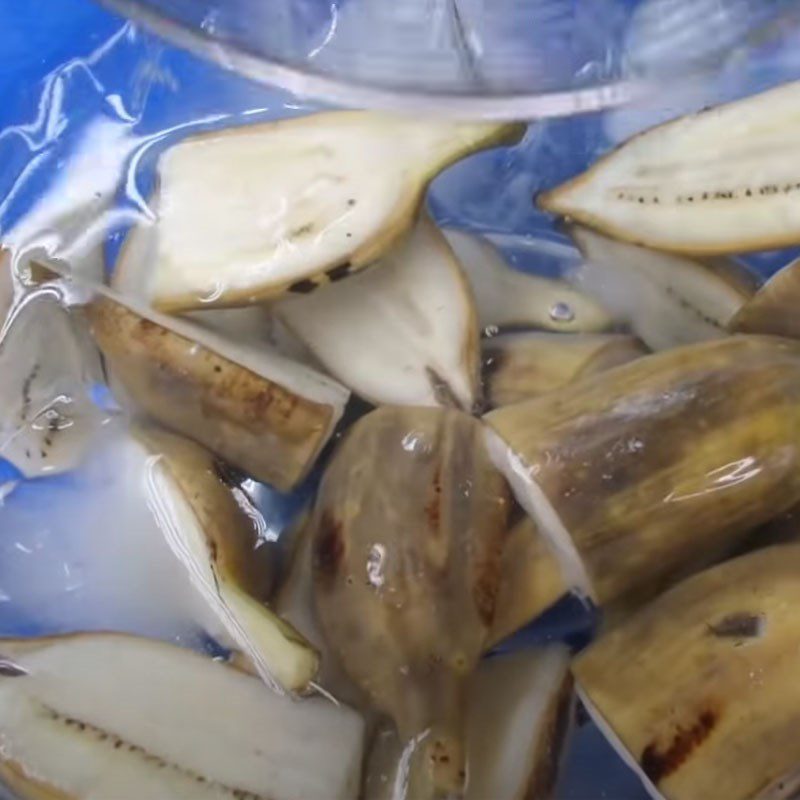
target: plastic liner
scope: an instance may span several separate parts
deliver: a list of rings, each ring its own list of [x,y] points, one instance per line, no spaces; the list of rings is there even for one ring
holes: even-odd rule
[[[122,243],[131,226],[153,219],[151,203],[158,160],[175,144],[193,134],[315,113],[322,105],[258,85],[173,48],[140,29],[82,0],[49,0],[0,36],[0,50],[15,68],[0,72],[4,103],[0,115],[0,239],[19,268],[34,257],[75,265],[86,280],[100,282],[112,277]],[[89,428],[91,447],[65,470],[43,468],[35,478],[20,468],[19,458],[0,460],[0,634],[31,635],[86,629],[114,629],[154,635],[221,655],[234,644],[193,591],[158,528],[147,502],[131,497],[137,468],[126,468],[117,448],[129,421],[113,392],[90,370],[78,370],[68,384],[43,385],[43,404],[28,420],[45,437],[54,406],[92,409],[80,418]],[[425,202],[437,223],[486,235],[517,269],[552,278],[569,277],[583,260],[568,238],[532,207],[531,197],[581,169],[620,140],[663,119],[800,76],[797,41],[784,31],[755,43],[751,59],[729,58],[701,79],[613,111],[533,124],[519,145],[478,154],[454,165],[433,182]],[[558,796],[564,800],[608,796],[634,800],[644,795],[621,763],[613,761],[593,729],[586,727],[578,734]],[[255,519],[264,547],[274,548],[278,563],[289,555],[289,531],[314,492],[318,469],[289,495],[234,472],[228,476]],[[636,67],[657,74],[663,51],[653,43],[640,44],[653,20],[642,13],[612,20],[636,57]],[[568,603],[562,617],[515,640],[518,647],[543,638],[583,637],[587,622],[583,607]],[[0,335],[0,370],[7,359],[19,361],[27,350],[2,351],[22,306],[32,301],[17,288],[10,320]],[[44,298],[67,310],[77,308],[92,295],[81,283]],[[793,252],[750,255],[747,261],[766,277],[791,260]],[[56,361],[74,342],[62,331],[37,345]],[[345,58],[331,46],[327,59]],[[351,404],[348,420],[364,410]],[[22,429],[0,427],[5,437]]]

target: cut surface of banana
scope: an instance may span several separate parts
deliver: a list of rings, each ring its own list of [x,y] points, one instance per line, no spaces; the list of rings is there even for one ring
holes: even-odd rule
[[[357,792],[364,725],[357,714],[320,698],[296,702],[268,691],[259,680],[231,667],[163,642],[118,634],[79,634],[45,639],[0,640],[0,736],[4,742],[0,759],[0,778],[21,797],[32,800],[139,800],[143,798],[209,800],[353,800]]]
[[[800,243],[800,143],[799,82],[792,82],[757,95],[674,120],[639,134],[603,158],[585,172],[539,197],[539,206],[617,238],[662,250],[699,254],[721,254],[774,249]]]
[[[167,311],[182,311],[205,307],[245,305],[290,291],[303,293],[369,265],[399,242],[413,224],[428,182],[445,166],[476,150],[518,140],[522,126],[414,119],[375,112],[345,111],[322,113],[190,137],[165,153],[159,164],[159,184],[151,203],[153,217],[134,228],[121,254],[116,270],[147,273],[145,293],[155,306]]]

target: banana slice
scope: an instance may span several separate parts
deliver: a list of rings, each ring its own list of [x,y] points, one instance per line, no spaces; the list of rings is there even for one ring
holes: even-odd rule
[[[116,270],[148,273],[146,295],[156,307],[173,312],[205,307],[245,305],[290,291],[307,293],[321,283],[336,280],[363,268],[392,249],[414,223],[427,183],[447,165],[477,150],[518,140],[524,126],[421,120],[361,111],[324,113],[191,137],[165,153],[159,164],[159,188],[151,203],[155,218],[135,229],[121,256]]]
[[[799,258],[776,273],[739,311],[731,321],[729,327],[732,332],[769,334],[791,338],[800,338],[800,265]]]
[[[488,413],[489,445],[496,464],[504,471],[518,499],[558,554],[569,584],[603,604],[674,576],[691,564],[707,564],[736,545],[750,529],[789,508],[800,499],[800,408],[795,400],[800,387],[800,345],[773,337],[739,336],[684,347],[645,357],[538,398]]]
[[[520,332],[497,335],[483,341],[483,378],[486,401],[490,407],[495,408],[526,400],[559,388],[573,381],[630,361],[647,353],[643,344],[634,337],[621,334],[566,334],[535,332]]]
[[[800,597],[800,545],[785,545],[768,548],[736,559],[688,579],[595,642],[578,657],[573,670],[588,709],[654,795],[675,800],[752,800],[780,800],[794,796],[799,786],[800,742],[791,733],[798,725],[797,673],[800,666],[800,619],[796,612]]]
[[[797,109],[800,98],[800,82],[793,82],[749,98],[686,116],[639,134],[581,174],[538,198],[540,207],[626,241],[668,251],[701,254],[720,254],[773,249],[800,243],[800,114]]]
[[[593,299],[563,282],[545,278],[520,271],[510,267],[496,247],[482,237],[453,229],[445,229],[444,233],[466,273],[474,291],[481,330],[493,332],[497,328],[513,327],[534,328],[564,332],[589,332],[607,330],[615,323],[606,310]]]
[[[569,652],[563,644],[484,659],[470,682],[467,736],[469,781],[464,800],[522,800],[526,798],[547,798],[553,795],[569,730],[573,707],[572,679],[569,673]]]
[[[192,582],[218,616],[233,640],[251,660],[257,672],[275,691],[305,692],[317,674],[320,659],[313,647],[287,623],[265,605],[271,593],[275,572],[275,554],[264,539],[258,524],[258,512],[226,484],[211,453],[192,442],[151,427],[138,427],[133,434],[145,449],[143,466],[149,491],[148,502],[171,549],[187,569]]]
[[[92,385],[102,381],[102,370],[98,353],[79,315],[68,310],[57,286],[34,290],[11,306],[4,325],[0,325],[0,456],[12,463],[28,478],[69,471],[80,463],[107,417],[91,400]]]
[[[371,269],[305,297],[286,298],[274,306],[280,318],[301,339],[329,372],[372,404],[447,405],[470,410],[476,405],[479,367],[478,326],[473,297],[468,282],[442,234],[426,216],[422,217],[407,240]]]
[[[735,262],[721,259],[702,261],[684,256],[661,252],[610,239],[589,229],[573,226],[569,232],[587,261],[570,277],[578,287],[604,304],[619,320],[623,321],[654,351],[724,336],[731,319],[753,297],[758,287],[757,278]]]
[[[465,780],[463,699],[467,681],[485,646],[494,613],[509,502],[504,479],[492,466],[484,446],[482,426],[474,418],[452,409],[384,407],[368,414],[353,426],[325,472],[311,520],[314,560],[314,597],[322,633],[352,680],[365,692],[375,709],[394,719],[404,745],[422,736],[409,768],[412,798],[431,790],[444,795],[462,792]]]
[[[255,347],[225,339],[189,322],[157,314],[135,303],[131,305],[112,292],[98,289],[99,294],[85,309],[92,331],[113,375],[136,405],[164,425],[197,441],[243,471],[281,490],[288,490],[304,478],[338,422],[348,398],[348,392],[336,382],[263,346]]]
[[[0,737],[4,743],[0,757],[0,776],[18,796],[27,800],[139,800],[143,798],[209,800],[354,800],[357,792],[364,725],[356,713],[318,698],[295,702],[265,690],[260,681],[233,668],[163,642],[118,634],[80,634],[46,639],[0,640]]]
[[[467,701],[467,762],[468,780],[464,800],[517,800],[547,798],[552,796],[567,738],[573,706],[572,678],[569,672],[569,653],[565,647],[556,645],[484,659],[470,680]],[[403,747],[394,729],[387,726],[375,734],[366,765],[363,794],[364,800],[433,800],[433,795],[410,794],[408,765],[413,753],[414,743]]]

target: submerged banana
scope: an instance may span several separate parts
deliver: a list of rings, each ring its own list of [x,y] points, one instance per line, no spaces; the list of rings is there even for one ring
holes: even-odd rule
[[[279,316],[304,343],[329,372],[362,397],[375,404],[439,405],[454,406],[469,412],[477,403],[479,363],[479,333],[475,304],[468,281],[443,235],[424,214],[406,240],[371,269],[306,296],[286,298],[272,306]]]
[[[772,249],[800,243],[800,116],[796,111],[800,97],[800,82],[793,82],[745,99],[683,117],[639,134],[573,179],[539,197],[540,207],[624,240],[668,251],[702,254],[717,254]]]
[[[604,604],[683,571],[687,564],[704,564],[734,546],[748,530],[800,501],[800,344],[771,337],[738,336],[675,349],[643,358],[533,400],[488,413],[491,455],[510,481],[520,504],[530,513],[559,556],[569,583]]]
[[[520,125],[422,120],[367,111],[335,111],[192,136],[166,152],[159,162],[157,191],[150,204],[155,219],[143,221],[130,232],[116,266],[115,287],[126,292],[129,275],[138,287],[146,275],[144,294],[157,307],[171,312],[205,307],[245,305],[289,292],[307,293],[320,284],[339,280],[379,259],[401,241],[415,220],[428,182],[447,165],[477,150],[516,141],[525,129]]]
[[[793,734],[800,724],[800,699],[797,677],[800,666],[800,580],[800,544],[772,547],[743,556],[688,579],[596,641],[576,660],[573,671],[590,712],[655,795],[672,800],[783,800],[795,796],[800,784],[800,740]]]
[[[517,652],[484,659],[470,679],[467,694],[467,785],[464,800],[542,800],[552,797],[569,732],[573,707],[573,684],[569,669],[569,652],[565,646],[559,644],[540,648],[527,648]],[[410,794],[408,766],[411,745],[402,746],[394,729],[387,726],[375,734],[366,765],[362,795],[364,800],[427,800],[431,795]]]
[[[498,249],[490,242],[482,237],[456,229],[445,229],[444,234],[467,275],[474,294],[481,330],[491,332],[498,328],[531,328],[561,332],[590,332],[606,330],[613,326],[614,321],[605,308],[591,297],[563,281],[550,279],[515,269],[507,263]]]
[[[296,485],[308,472],[342,414],[349,392],[322,374],[286,358],[264,346],[257,348],[220,337],[196,324],[154,313],[142,307],[128,305],[117,295],[110,293],[98,295],[85,309],[91,329],[113,375],[137,406],[166,427],[197,441],[243,471],[284,491]]]
[[[134,439],[142,452],[144,476],[148,490],[147,500],[172,551],[186,569],[188,577],[220,620],[231,638],[253,664],[256,673],[276,691],[306,692],[316,676],[319,666],[319,654],[293,627],[267,605],[275,582],[277,555],[274,547],[262,539],[263,522],[258,511],[241,492],[229,485],[222,470],[212,454],[193,442],[150,426],[138,425],[133,431]]]
[[[318,697],[297,702],[264,689],[263,683],[239,670],[168,643],[121,634],[89,633],[47,638],[0,640],[0,777],[21,799],[35,800],[87,800],[91,798],[182,800],[354,800],[357,792],[362,749],[363,721],[353,711]]]
[[[760,333],[800,339],[800,260],[795,260],[771,277],[752,299],[743,306],[731,321],[729,327],[731,331],[743,333]]]
[[[507,485],[488,459],[480,423],[461,412],[443,409],[386,407],[370,413],[353,426],[326,471],[312,516],[315,603],[323,634],[352,679],[365,691],[375,709],[392,717],[404,743],[419,741],[410,765],[411,796],[446,795],[462,791],[466,775],[464,763],[464,694],[467,680],[485,646],[494,614],[508,506]]]
[[[634,337],[622,334],[566,334],[533,332],[504,333],[487,339],[482,343],[484,392],[487,404],[496,408],[529,399],[559,388],[581,377],[589,376],[639,357],[648,352],[643,344]]]
[[[608,308],[654,351],[724,336],[727,332],[726,327],[734,315],[752,298],[758,287],[758,280],[739,263],[721,258],[701,260],[654,250],[614,240],[586,228],[571,226],[570,233],[586,260],[571,276],[571,280],[584,291],[596,298]]]

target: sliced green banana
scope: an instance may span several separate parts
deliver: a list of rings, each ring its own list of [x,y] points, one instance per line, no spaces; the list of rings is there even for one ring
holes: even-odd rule
[[[800,344],[772,337],[736,336],[649,355],[530,401],[489,412],[489,445],[494,459],[506,475],[520,504],[527,510],[559,556],[569,583],[602,605],[677,576],[690,565],[704,565],[735,547],[748,531],[800,501]]]
[[[517,140],[525,128],[518,125],[421,120],[379,113],[358,111],[325,113],[193,136],[165,153],[158,166],[159,184],[151,203],[154,218],[135,227],[117,265],[119,288],[127,281],[126,273],[146,274],[145,295],[156,307],[172,312],[205,307],[245,305],[290,291],[306,294],[319,284],[337,280],[372,263],[398,244],[414,222],[428,182],[447,165],[477,150]]]
[[[519,332],[496,335],[482,342],[484,392],[488,406],[495,408],[530,399],[562,387],[575,380],[627,362],[646,354],[647,350],[637,338],[622,334],[566,334],[535,332]]]
[[[106,289],[85,308],[93,334],[113,375],[136,406],[167,427],[195,440],[245,472],[282,490],[290,489],[306,476],[341,416],[349,395],[346,389],[329,378],[305,366],[289,360],[265,346],[257,347],[227,339],[190,322],[157,314]]]
[[[0,324],[0,457],[11,462],[28,478],[70,471],[81,462],[107,417],[92,401],[90,394],[94,384],[102,381],[102,369],[98,353],[79,314],[67,309],[59,287],[52,286],[32,291],[10,306],[4,325]]]
[[[264,689],[260,681],[238,670],[167,643],[119,634],[79,634],[45,639],[0,640],[0,776],[19,797],[28,800],[141,800],[148,797],[168,800],[356,800],[361,759],[363,724],[357,713],[319,698],[295,702]]]
[[[760,333],[800,339],[800,260],[796,260],[779,271],[744,305],[730,322],[729,327],[731,331],[743,333]]]
[[[680,118],[639,134],[597,162],[591,169],[541,196],[537,202],[544,209],[626,241],[663,250],[695,254],[721,254],[774,249],[800,243],[800,158],[800,82],[793,82],[748,98]]]
[[[496,328],[533,328],[563,332],[591,332],[609,329],[615,323],[608,312],[592,298],[563,282],[545,278],[517,270],[508,265],[496,247],[482,237],[453,229],[445,229],[444,233],[466,273],[474,292],[480,326],[483,331],[496,332]]]
[[[758,286],[756,278],[736,262],[721,259],[703,261],[685,256],[661,252],[614,240],[586,228],[574,226],[569,231],[587,261],[570,276],[577,286],[601,302],[654,351],[724,336],[731,319],[753,296]]]
[[[477,402],[479,362],[479,332],[473,296],[468,282],[444,237],[427,217],[423,215],[408,238],[371,269],[309,295],[284,299],[273,307],[278,315],[330,373],[372,404],[442,405],[471,410]]]
[[[352,680],[365,692],[375,710],[393,718],[404,745],[422,737],[408,768],[412,796],[459,794],[464,789],[464,695],[467,680],[485,647],[494,614],[509,503],[505,481],[491,464],[483,442],[482,425],[475,419],[454,409],[383,407],[363,417],[352,427],[327,468],[312,515],[315,604],[323,635]]]
[[[232,639],[250,659],[259,675],[276,691],[307,692],[319,669],[319,657],[312,646],[286,622],[267,607],[275,576],[276,553],[265,540],[257,523],[258,513],[254,508],[242,507],[245,500],[226,484],[212,454],[193,442],[154,428],[139,426],[133,433],[145,450],[144,467],[150,492],[148,501],[173,552],[185,566],[194,585],[219,617]]]
[[[786,800],[800,788],[800,742],[792,733],[800,723],[800,699],[797,676],[800,665],[800,618],[796,612],[800,598],[800,545],[781,545],[748,554],[686,580],[600,638],[577,658],[573,671],[590,712],[654,794],[672,800],[755,800]]]

